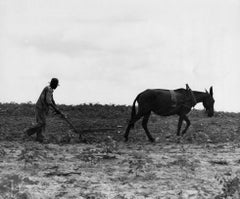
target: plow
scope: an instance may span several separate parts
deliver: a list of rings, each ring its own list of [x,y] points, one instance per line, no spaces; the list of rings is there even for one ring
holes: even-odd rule
[[[115,128],[93,128],[81,129],[77,129],[65,114],[61,113],[60,115],[62,119],[66,122],[74,133],[78,134],[79,138],[79,140],[83,142],[83,143],[87,143],[87,140],[83,137],[83,133],[92,132],[96,132],[111,131],[118,130],[118,133],[120,128],[121,130],[122,126],[118,126]]]

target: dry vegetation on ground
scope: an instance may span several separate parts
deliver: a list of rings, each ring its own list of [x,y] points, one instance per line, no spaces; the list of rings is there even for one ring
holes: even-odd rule
[[[60,118],[51,114],[48,119],[46,137],[47,143],[41,144],[34,141],[34,137],[23,141],[23,130],[34,123],[34,105],[30,104],[0,104],[0,199],[7,199],[14,198],[25,199],[79,198],[100,199],[104,198],[115,199],[153,198],[158,199],[170,199],[205,198],[209,199],[240,198],[240,114],[232,113],[217,112],[213,118],[207,118],[203,111],[193,110],[189,115],[192,124],[186,136],[180,142],[175,136],[178,118],[174,116],[168,117],[150,116],[149,128],[157,143],[149,143],[141,126],[141,121],[136,124],[135,129],[131,131],[128,144],[123,142],[123,135],[125,127],[130,115],[131,107],[110,105],[102,105],[96,104],[72,106],[61,105],[60,109],[67,114],[72,122],[79,130],[84,129],[93,130],[83,134],[90,143],[84,144],[78,142],[78,136],[71,131],[67,123]],[[101,131],[97,129],[106,129]]]

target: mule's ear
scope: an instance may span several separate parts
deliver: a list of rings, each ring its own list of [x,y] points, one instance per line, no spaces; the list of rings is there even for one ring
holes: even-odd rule
[[[207,89],[205,89],[205,92],[208,93]]]
[[[213,87],[211,85],[210,90],[211,91],[209,91],[211,96],[213,96]]]

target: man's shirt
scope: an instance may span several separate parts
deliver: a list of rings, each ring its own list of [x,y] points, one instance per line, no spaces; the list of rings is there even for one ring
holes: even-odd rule
[[[50,86],[46,86],[41,93],[36,104],[36,106],[37,108],[42,110],[47,113],[48,113],[49,109],[50,104],[51,105],[55,105],[53,103],[53,91],[54,91]]]

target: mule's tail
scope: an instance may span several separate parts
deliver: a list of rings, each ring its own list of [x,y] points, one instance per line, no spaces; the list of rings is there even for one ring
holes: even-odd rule
[[[133,121],[136,115],[136,105],[135,107],[136,102],[138,99],[140,95],[141,94],[137,95],[137,96],[133,102],[131,114],[130,122],[131,128],[134,128],[134,122]]]

